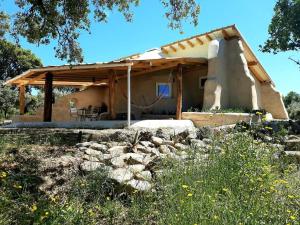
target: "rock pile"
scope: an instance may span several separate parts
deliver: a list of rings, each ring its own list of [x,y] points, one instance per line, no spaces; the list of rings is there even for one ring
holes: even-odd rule
[[[195,131],[186,131],[173,136],[163,135],[158,132],[154,135],[150,132],[145,132],[135,135],[133,142],[103,142],[98,143],[94,141],[89,142],[79,143],[76,145],[79,150],[84,153],[83,157],[84,161],[80,165],[80,169],[86,172],[93,171],[100,168],[103,168],[108,171],[108,177],[116,181],[121,185],[133,190],[145,191],[150,190],[152,185],[151,181],[156,174],[155,167],[160,160],[165,158],[169,158],[177,160],[183,160],[188,158],[187,150],[193,148],[197,149],[202,155],[208,151],[211,140],[207,138],[200,140]]]

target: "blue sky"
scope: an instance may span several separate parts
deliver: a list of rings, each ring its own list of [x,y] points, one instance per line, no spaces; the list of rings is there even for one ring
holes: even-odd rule
[[[259,45],[264,43],[268,35],[267,30],[273,14],[273,10],[276,0],[254,0],[250,1],[246,0],[199,0],[201,7],[201,12],[199,16],[199,24],[197,28],[188,23],[184,23],[184,34],[170,30],[167,26],[167,21],[164,17],[164,10],[159,0],[141,0],[141,4],[138,8],[134,8],[134,21],[128,24],[118,12],[110,12],[109,18],[109,22],[105,24],[92,23],[91,31],[91,35],[85,32],[82,33],[80,39],[81,46],[84,51],[85,62],[89,63],[107,61],[128,55],[141,52],[156,47],[187,37],[191,36],[224,26],[236,24],[275,83],[278,90],[285,94],[292,90],[300,93],[300,68],[294,63],[287,58],[289,57],[300,58],[300,52],[293,52],[281,53],[276,55],[259,52]],[[48,46],[39,46],[31,45],[22,39],[21,44],[24,48],[31,49],[42,61],[44,65],[58,65],[66,63],[55,58],[55,53],[53,49],[55,42]],[[0,0],[1,8],[11,14],[15,12],[17,8],[13,5],[14,0]]]

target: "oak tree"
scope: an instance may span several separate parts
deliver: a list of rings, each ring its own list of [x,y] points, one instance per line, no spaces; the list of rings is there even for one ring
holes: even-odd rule
[[[300,51],[300,0],[278,0],[274,8],[274,15],[271,22],[269,26],[269,38],[261,48],[262,52],[270,52],[275,54],[279,52],[284,51],[283,52],[292,50],[293,51]],[[300,61],[297,59],[291,59],[296,63],[300,65]]]
[[[13,24],[13,33],[16,37],[21,36],[26,38],[28,42],[38,44],[48,44],[53,40],[57,40],[57,44],[55,48],[56,56],[61,59],[65,59],[70,63],[79,62],[83,62],[82,50],[78,41],[81,31],[91,32],[90,27],[91,22],[90,18],[94,18],[95,22],[107,22],[109,11],[117,10],[123,15],[126,21],[130,22],[133,18],[133,13],[132,8],[139,6],[140,0],[14,0],[19,9],[14,17]],[[159,0],[165,9],[165,16],[168,20],[168,24],[171,29],[182,29],[182,20],[189,20],[192,24],[197,25],[198,21],[198,15],[200,11],[200,7],[196,0]]]

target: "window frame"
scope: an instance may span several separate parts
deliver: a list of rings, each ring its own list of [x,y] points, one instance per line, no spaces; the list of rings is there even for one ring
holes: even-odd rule
[[[168,85],[169,87],[169,95],[167,96],[163,95],[162,98],[172,98],[172,83],[168,82],[157,82],[156,85],[156,97],[157,97],[161,96],[159,94],[159,86],[162,85]]]
[[[199,76],[199,89],[204,89],[205,87],[205,83],[207,82],[208,78],[207,76],[203,77],[202,75],[200,78]],[[204,85],[202,85],[202,81],[205,80]]]

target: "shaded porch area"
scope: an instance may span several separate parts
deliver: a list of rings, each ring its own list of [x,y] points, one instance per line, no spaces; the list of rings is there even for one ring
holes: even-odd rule
[[[95,121],[100,120],[120,120],[120,115],[127,119],[127,125],[130,126],[131,119],[135,119],[132,115],[132,107],[136,107],[132,99],[132,95],[147,95],[147,93],[143,93],[143,89],[146,89],[148,83],[145,79],[151,74],[159,73],[168,70],[172,70],[173,74],[171,78],[175,89],[172,97],[175,109],[174,114],[176,119],[180,120],[183,106],[183,74],[187,74],[191,70],[207,68],[207,60],[202,58],[169,58],[138,60],[124,60],[105,63],[88,64],[71,66],[51,66],[38,69],[32,69],[6,82],[6,84],[15,85],[19,87],[20,115],[24,115],[25,101],[25,88],[27,85],[34,86],[43,86],[45,95],[42,113],[42,122],[53,122],[53,110],[60,110],[55,108],[53,100],[53,89],[55,86],[62,87],[75,87],[83,90],[90,90],[97,89],[97,92],[80,99],[80,101],[86,103],[84,107],[73,107],[77,109],[73,113],[80,117],[78,118],[84,122],[86,118],[90,118]],[[166,117],[157,118],[153,115],[144,114],[144,119],[163,119]],[[141,83],[132,86],[132,79],[140,77]],[[164,98],[164,92],[158,92],[157,100]],[[117,85],[123,84],[123,92],[116,88]],[[68,102],[76,101],[76,98],[72,99],[68,98]],[[92,98],[95,103],[88,105]],[[72,115],[72,106],[69,112],[70,116]],[[123,98],[123,102],[119,101]]]

